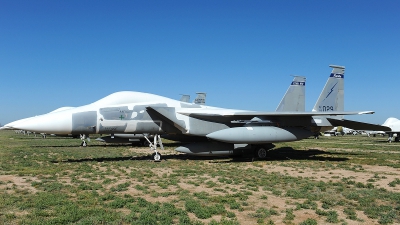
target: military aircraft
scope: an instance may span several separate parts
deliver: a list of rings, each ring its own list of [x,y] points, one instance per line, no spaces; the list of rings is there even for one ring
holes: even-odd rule
[[[160,134],[189,136],[195,139],[206,139],[210,141],[194,143],[182,147],[194,153],[199,149],[205,149],[209,152],[222,150],[231,151],[238,149],[254,149],[263,156],[266,148],[270,147],[272,143],[301,140],[310,136],[326,127],[332,127],[331,123],[327,120],[328,116],[334,116],[370,114],[374,111],[366,111],[344,112],[338,103],[342,100],[336,96],[343,96],[343,89],[344,67],[331,65],[333,69],[330,78],[336,81],[326,93],[322,93],[316,105],[317,110],[310,112],[271,112],[228,109],[183,102],[157,95],[139,92],[117,92],[90,104],[40,116],[13,123],[13,128],[38,132],[57,134],[81,134],[85,136],[92,134],[116,134],[120,133],[154,135],[154,145],[150,146],[155,160],[159,160],[161,156],[157,149],[157,144],[162,147]]]
[[[344,127],[351,128],[351,134],[356,134],[364,132],[368,135],[387,133],[389,134],[389,138],[388,141],[391,142],[396,133],[400,133],[400,127],[396,128],[395,123],[390,122],[390,118],[383,124],[382,125],[366,123],[362,122],[355,121],[343,119],[327,118],[327,119],[332,125],[336,126],[340,126]]]
[[[294,76],[294,78],[285,94],[277,108],[276,111],[304,111],[305,107],[305,84],[306,78],[301,76]],[[145,145],[146,141],[144,134],[114,134],[114,136],[106,136],[97,138],[96,140],[107,143],[131,143],[134,145]],[[186,136],[178,135],[170,135],[162,135],[163,138],[176,141],[207,141],[207,139],[194,139]],[[202,92],[196,92],[197,96],[193,103],[205,105],[206,93]],[[182,94],[180,101],[186,102],[190,102],[190,95]],[[215,151],[213,155],[216,155]]]
[[[353,127],[355,127],[355,129],[361,133],[361,131],[366,133],[369,136],[373,136],[380,135],[385,136],[383,135],[388,134],[388,142],[393,142],[391,141],[398,142],[400,139],[400,120],[396,118],[392,117],[390,117],[381,125],[365,123],[361,122],[346,120],[337,121],[335,120],[329,119],[332,123],[337,124],[347,124]]]

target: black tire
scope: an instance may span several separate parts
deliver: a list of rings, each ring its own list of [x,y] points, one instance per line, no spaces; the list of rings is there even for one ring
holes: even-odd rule
[[[261,148],[256,149],[256,154],[257,158],[261,159],[265,159],[267,156],[267,150],[265,148],[261,147]]]

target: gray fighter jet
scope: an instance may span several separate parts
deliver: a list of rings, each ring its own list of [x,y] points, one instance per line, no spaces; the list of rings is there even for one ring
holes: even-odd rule
[[[306,78],[301,76],[294,76],[294,78],[276,110],[281,112],[284,111],[304,111],[305,107],[305,84]],[[113,136],[106,136],[97,138],[96,140],[107,143],[132,143],[132,145],[145,145],[146,140],[144,135],[140,134],[116,134]],[[207,141],[206,137],[201,139],[189,137],[186,135],[170,135],[166,134],[161,136],[164,138],[170,140],[185,142],[196,141],[196,142],[203,141]],[[196,92],[197,96],[193,103],[205,105],[206,93],[202,92]],[[190,95],[186,94],[182,94],[180,101],[185,102],[190,102]],[[214,151],[213,155],[217,154]]]
[[[332,66],[333,70],[330,77],[335,81],[328,91],[317,104],[317,111],[307,112],[292,111],[288,112],[275,112],[253,111],[221,108],[184,102],[148,93],[134,92],[117,92],[90,104],[40,116],[13,123],[13,128],[38,132],[57,134],[81,134],[85,136],[92,134],[109,134],[124,133],[133,134],[154,135],[154,144],[150,146],[154,153],[154,159],[158,161],[161,157],[157,149],[157,145],[162,146],[160,134],[173,134],[203,139],[207,138],[211,141],[195,143],[190,146],[181,147],[195,153],[195,149],[205,149],[210,152],[223,150],[228,151],[233,151],[237,149],[254,149],[258,152],[263,152],[273,143],[301,140],[310,136],[317,130],[327,126],[332,127],[326,117],[333,116],[368,114],[374,113],[370,111],[358,111],[354,112],[334,111],[344,109],[337,106],[340,101],[336,96],[343,96],[343,89],[344,67]]]

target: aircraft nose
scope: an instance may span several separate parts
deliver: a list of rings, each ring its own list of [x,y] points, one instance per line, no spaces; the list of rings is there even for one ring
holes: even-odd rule
[[[15,128],[15,124],[16,126],[17,124],[27,120],[31,118],[26,118],[24,119],[23,119],[11,122],[11,123],[6,124],[2,127],[0,129],[5,130],[13,130],[18,128]]]
[[[29,118],[25,120],[21,120],[21,121],[12,125],[16,129],[25,130],[33,132],[53,134],[67,134],[71,133],[72,121],[70,113],[55,113],[53,114],[47,114],[39,116]]]

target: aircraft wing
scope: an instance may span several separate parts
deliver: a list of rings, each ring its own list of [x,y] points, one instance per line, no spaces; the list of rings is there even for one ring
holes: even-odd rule
[[[147,107],[148,109],[152,109],[165,117],[169,117],[173,121],[177,119],[165,114],[171,114],[171,111],[184,115],[204,120],[217,122],[237,120],[249,120],[255,117],[300,117],[323,116],[350,115],[371,114],[375,113],[372,111],[365,111],[343,112],[336,111],[324,112],[319,112],[315,111],[309,112],[300,112],[296,111],[288,112],[274,112],[254,111],[234,110],[230,109],[208,108],[187,108],[189,109],[181,108],[177,109],[172,107]]]
[[[389,127],[375,124],[371,124],[367,123],[354,121],[342,119],[343,120],[339,120],[331,118],[327,118],[328,121],[334,126],[341,126],[349,128],[356,130],[363,130],[382,131],[391,131],[391,128]]]
[[[369,114],[373,114],[375,111],[333,111],[319,112],[315,111],[309,112],[289,111],[279,112],[249,111],[231,110],[214,110],[216,109],[208,110],[200,110],[202,109],[193,110],[191,109],[190,111],[180,110],[177,112],[180,114],[194,117],[198,116],[205,117],[221,116],[226,117],[242,117],[251,118],[259,116],[325,116],[348,115],[354,115]]]

